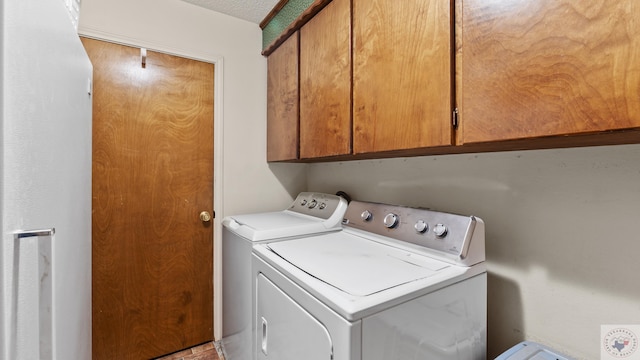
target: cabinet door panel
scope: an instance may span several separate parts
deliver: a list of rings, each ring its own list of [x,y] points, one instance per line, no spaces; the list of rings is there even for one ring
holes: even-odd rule
[[[640,3],[634,0],[618,1],[546,0],[531,1],[511,0],[464,0],[462,7],[462,36],[461,51],[462,67],[461,120],[464,143],[583,133],[638,127],[640,122],[640,39],[637,35],[640,15]]]
[[[299,114],[298,67],[299,46],[298,33],[295,33],[268,57],[267,102],[267,161],[275,161],[294,160],[298,158],[299,135],[299,125],[298,118]]]
[[[452,63],[451,4],[449,0],[353,0],[354,54],[353,85],[354,153],[365,153],[392,150],[448,145],[452,143],[451,111],[452,85]]]
[[[350,0],[333,0],[301,29],[300,70],[300,150],[301,158],[313,158],[349,154],[351,150],[351,67],[350,44],[351,31],[350,18]]]

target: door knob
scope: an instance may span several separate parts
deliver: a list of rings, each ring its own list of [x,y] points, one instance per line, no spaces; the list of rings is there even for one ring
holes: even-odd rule
[[[210,213],[207,211],[202,211],[199,216],[201,221],[204,222],[209,222],[211,219],[212,218]]]

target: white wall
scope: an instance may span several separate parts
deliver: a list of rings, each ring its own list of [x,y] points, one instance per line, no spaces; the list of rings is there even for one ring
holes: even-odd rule
[[[137,45],[186,57],[216,63],[215,146],[215,175],[214,195],[216,238],[220,238],[222,218],[227,215],[281,209],[288,206],[297,193],[303,190],[306,182],[305,165],[266,165],[266,60],[261,54],[261,31],[258,25],[222,14],[207,10],[179,0],[82,0],[79,30],[80,34],[130,45]],[[216,299],[216,335],[220,332],[219,295]],[[214,274],[219,275],[220,259],[216,257]],[[219,256],[221,252],[217,241],[214,255]],[[219,286],[220,282],[218,278],[214,285]]]
[[[1,128],[1,171],[0,212],[2,219],[2,314],[3,314],[1,359],[37,359],[44,355],[52,355],[60,359],[88,359],[91,355],[91,99],[88,93],[92,72],[91,64],[73,28],[63,1],[26,0],[22,1],[0,1],[1,12],[2,55],[0,59],[2,86]],[[56,234],[52,237],[41,237],[41,241],[52,245],[51,271],[40,279],[38,271],[37,237],[20,240],[20,247],[14,247],[14,231],[56,227]],[[53,318],[53,329],[39,329],[38,318]],[[53,295],[39,293],[39,287],[48,281],[52,281]],[[38,349],[47,338],[53,337],[53,350],[47,351]],[[40,308],[38,296],[50,301],[53,307]],[[19,275],[14,270],[14,263],[18,263]],[[15,257],[14,249],[20,250]]]
[[[491,358],[524,339],[541,342],[581,359],[597,359],[600,355],[600,324],[640,324],[640,287],[636,278],[640,271],[640,226],[640,145],[456,155],[331,163],[309,165],[308,189],[331,192],[339,189],[346,191],[355,199],[427,207],[439,210],[479,216],[485,221],[487,238],[486,248],[489,273],[489,354]]]

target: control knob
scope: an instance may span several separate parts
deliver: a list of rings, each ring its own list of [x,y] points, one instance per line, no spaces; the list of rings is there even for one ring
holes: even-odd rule
[[[386,215],[383,221],[385,227],[390,228],[395,228],[398,224],[399,219],[397,215],[392,213],[390,213]]]
[[[315,199],[313,200],[309,203],[308,208],[311,209],[315,208],[317,206],[317,202]]]
[[[436,224],[433,230],[437,238],[442,238],[446,236],[448,231],[447,227],[443,224],[441,223],[437,223],[439,224]]]
[[[366,222],[371,221],[372,217],[373,219],[373,215],[370,211],[366,210],[361,213],[361,219]]]
[[[418,233],[425,233],[428,229],[428,224],[423,220],[419,220],[415,223],[414,228]]]

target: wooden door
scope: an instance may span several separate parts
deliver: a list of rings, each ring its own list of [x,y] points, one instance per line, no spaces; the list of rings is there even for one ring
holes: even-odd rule
[[[453,143],[452,110],[452,0],[353,0],[353,115],[354,129],[353,150],[355,154],[448,145]]]
[[[586,133],[640,127],[640,40],[637,23],[640,16],[640,2],[633,0],[611,1],[551,0],[527,1],[463,0],[460,17],[462,26],[461,43],[461,119],[463,142],[468,143]]]
[[[200,221],[200,211],[212,212],[213,190],[213,65],[148,51],[145,68],[141,67],[140,49],[88,39],[82,39],[94,67],[93,158],[93,312],[93,359],[149,359],[212,340],[213,304],[212,268],[213,250],[212,223]]]
[[[298,159],[299,149],[299,78],[298,74],[299,42],[299,36],[297,31],[268,57],[267,102],[267,161],[282,161]]]
[[[300,29],[300,157],[304,159],[351,154],[351,48],[350,44],[351,32],[351,0],[334,0]]]

